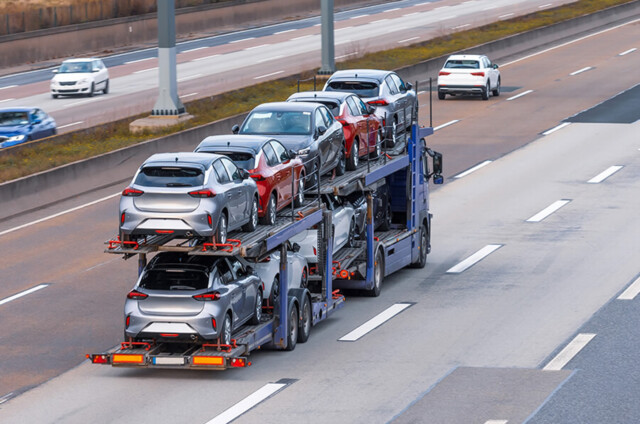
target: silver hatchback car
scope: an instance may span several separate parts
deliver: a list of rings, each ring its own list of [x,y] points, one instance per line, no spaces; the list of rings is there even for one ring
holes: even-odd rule
[[[262,317],[262,297],[263,285],[261,280],[251,269],[244,266],[238,259],[231,257],[189,255],[185,253],[161,252],[152,259],[142,272],[134,288],[127,296],[124,309],[125,328],[124,335],[126,340],[150,340],[174,342],[189,342],[216,341],[222,344],[230,344],[233,331],[248,322],[258,324]]]
[[[246,171],[237,167],[227,156],[205,153],[164,153],[153,155],[143,163],[134,177],[130,186],[123,191],[120,202],[120,238],[124,241],[140,236],[163,234],[171,234],[181,237],[190,238],[195,237],[208,239],[212,238],[215,243],[226,243],[227,233],[244,226],[244,231],[252,231],[256,228],[258,220],[258,192],[256,182],[251,179]]]

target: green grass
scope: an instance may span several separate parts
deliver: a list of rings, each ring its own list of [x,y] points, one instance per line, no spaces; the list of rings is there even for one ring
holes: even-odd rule
[[[194,119],[156,134],[144,133],[132,135],[128,129],[129,123],[143,115],[55,137],[48,143],[40,143],[31,148],[0,152],[0,183],[131,145],[154,138],[245,112],[262,103],[283,100],[296,90],[298,78],[310,78],[314,71],[310,71],[304,74],[263,83],[227,93],[186,103],[187,110]],[[598,11],[612,6],[630,2],[633,0],[580,0],[569,5],[534,13],[506,21],[497,22],[472,30],[450,34],[420,44],[370,54],[336,64],[339,69],[360,68],[395,69],[451,53],[477,45]],[[313,90],[313,82],[307,81],[301,84],[301,90]]]

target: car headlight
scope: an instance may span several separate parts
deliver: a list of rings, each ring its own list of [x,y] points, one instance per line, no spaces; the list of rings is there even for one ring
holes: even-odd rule
[[[300,156],[305,156],[309,154],[311,150],[311,148],[309,147],[306,148],[298,150],[297,155]]]
[[[19,141],[23,141],[26,137],[26,135],[17,135],[10,137],[5,141],[12,142]]]
[[[84,78],[80,79],[77,83],[78,84],[82,84],[89,83],[92,81],[88,78]]]

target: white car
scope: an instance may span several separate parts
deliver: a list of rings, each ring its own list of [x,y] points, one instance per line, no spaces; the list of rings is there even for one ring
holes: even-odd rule
[[[101,59],[95,58],[86,58],[84,59],[69,59],[64,61],[59,68],[52,71],[55,74],[50,83],[50,90],[53,98],[57,98],[61,95],[86,95],[90,97],[95,93],[101,91],[106,95],[109,90],[109,74],[107,69]]]
[[[501,78],[497,63],[493,65],[486,55],[452,55],[446,61],[444,67],[440,70],[437,81],[438,93],[438,98],[443,101],[446,95],[475,94],[480,94],[483,100],[488,100],[491,93],[494,96],[500,96]]]
[[[254,264],[249,264],[261,278],[264,284],[263,298],[272,303],[274,296],[278,295],[280,264],[280,253],[276,251],[272,253],[261,261]],[[304,256],[295,251],[287,251],[287,269],[288,285],[289,289],[296,288],[306,288],[308,284],[308,274],[309,276],[307,261]]]

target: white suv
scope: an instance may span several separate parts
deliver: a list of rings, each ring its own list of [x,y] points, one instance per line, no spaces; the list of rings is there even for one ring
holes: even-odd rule
[[[481,94],[483,100],[488,100],[491,92],[494,96],[499,96],[501,83],[501,79],[497,64],[492,64],[490,60],[484,55],[453,55],[448,58],[438,76],[437,84],[438,88],[438,98],[443,101],[446,95],[469,94]]]
[[[101,59],[93,58],[87,58],[85,59],[73,59],[65,60],[59,68],[52,71],[55,75],[51,81],[50,88],[52,97],[56,98],[60,95],[86,95],[90,97],[97,91],[101,91],[106,95],[109,90],[109,76],[108,71]]]

